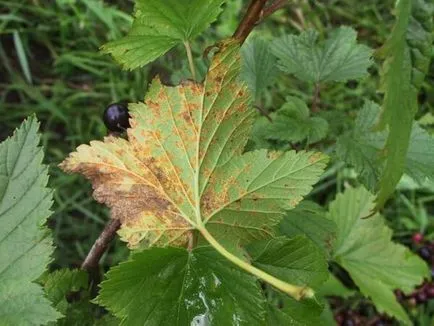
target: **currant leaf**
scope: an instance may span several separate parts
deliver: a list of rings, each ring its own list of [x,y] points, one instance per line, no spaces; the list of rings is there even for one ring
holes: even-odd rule
[[[42,148],[38,146],[40,138],[37,132],[39,125],[35,117],[29,117],[13,135],[0,144],[0,219],[1,225],[0,234],[0,318],[2,325],[36,325],[45,324],[58,318],[62,315],[51,307],[50,303],[45,297],[42,288],[34,282],[45,270],[50,261],[53,250],[51,235],[44,225],[51,213],[50,208],[52,204],[52,191],[46,187],[48,180],[48,167],[42,164],[43,156]]]
[[[195,230],[228,259],[257,275],[262,274],[228,251],[253,240],[267,238],[273,235],[273,230],[288,209],[294,208],[310,190],[321,174],[327,162],[326,156],[320,153],[291,151],[283,153],[261,150],[242,154],[249,135],[255,111],[248,108],[249,96],[246,88],[238,79],[240,69],[239,44],[234,40],[221,45],[221,50],[214,58],[204,84],[188,82],[176,87],[163,86],[158,79],[154,80],[144,102],[130,105],[131,127],[127,132],[129,140],[107,136],[104,142],[96,141],[81,146],[60,165],[65,171],[82,173],[92,181],[95,190],[94,197],[111,208],[112,217],[121,221],[120,235],[131,247],[152,246],[187,246]]]
[[[225,0],[167,0],[163,1],[155,0],[137,0],[135,6],[133,24],[127,36],[119,40],[113,41],[108,43],[102,47],[102,52],[112,54],[115,59],[126,68],[131,70],[145,65],[161,56],[178,44],[190,41],[206,29],[212,22],[216,20],[221,11],[221,7]]]
[[[351,79],[358,79],[367,75],[367,68],[372,65],[372,51],[369,47],[356,43],[357,34],[352,28],[346,27],[340,27],[334,31],[326,41],[322,43],[318,43],[318,33],[313,30],[308,30],[303,32],[299,35],[286,35],[274,41],[271,48],[273,53],[278,59],[278,67],[284,72],[295,75],[300,80],[316,83],[332,81],[345,81]]]
[[[236,321],[237,325],[265,325],[266,306],[259,286],[255,278],[243,272],[231,264],[211,247],[197,247],[190,252],[184,249],[176,248],[153,248],[134,254],[130,260],[111,269],[102,285],[97,301],[121,320],[120,325],[166,325],[170,326],[199,325],[231,325]]]
[[[371,298],[378,310],[393,316],[407,324],[411,324],[410,320],[405,311],[396,300],[393,290],[400,289],[407,293],[412,291],[416,285],[422,283],[423,279],[429,277],[429,270],[427,265],[407,248],[391,241],[392,232],[385,224],[382,216],[377,213],[371,217],[367,218],[374,206],[375,197],[364,188],[346,190],[343,194],[339,194],[335,200],[330,205],[328,217],[337,224],[337,238],[334,245],[333,258],[337,263],[347,270],[362,293]]]

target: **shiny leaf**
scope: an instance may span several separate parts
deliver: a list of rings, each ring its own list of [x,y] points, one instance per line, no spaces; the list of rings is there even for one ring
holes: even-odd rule
[[[256,279],[236,268],[211,247],[200,247],[189,252],[183,249],[173,248],[153,248],[134,254],[131,259],[110,270],[107,275],[107,280],[102,283],[102,287],[97,301],[122,320],[120,325],[132,326],[137,325],[173,326],[196,325],[250,325],[265,325],[265,302]]]

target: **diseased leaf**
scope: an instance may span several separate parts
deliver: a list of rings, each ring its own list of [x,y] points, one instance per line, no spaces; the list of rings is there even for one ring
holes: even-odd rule
[[[313,202],[307,201],[303,201],[294,209],[287,212],[280,224],[280,232],[288,237],[293,237],[299,235],[304,235],[321,248],[325,255],[328,256],[332,248],[334,240],[336,236],[336,226],[334,222],[326,218],[325,219],[326,212],[322,207]]]
[[[261,96],[268,86],[272,83],[275,78],[277,73],[276,64],[276,58],[270,53],[268,41],[257,38],[249,40],[242,48],[242,61],[243,63],[241,72],[241,76],[248,86],[252,94],[252,98],[256,102],[260,101]]]
[[[290,239],[285,237],[276,238],[269,241],[263,241],[253,244],[248,247],[248,251],[252,258],[254,265],[282,280],[299,285],[308,285],[315,288],[327,280],[328,274],[328,265],[326,260],[320,249],[311,241],[303,236],[300,235]]]
[[[393,30],[390,36],[378,54],[385,59],[382,71],[381,90],[384,94],[381,119],[378,128],[384,129],[388,128],[389,132],[383,152],[383,159],[385,163],[385,168],[382,173],[379,185],[376,208],[382,207],[398,183],[405,169],[406,157],[410,141],[413,120],[418,108],[417,97],[419,89],[422,84],[429,66],[433,48],[433,19],[434,7],[430,1],[420,0],[402,0],[397,2],[397,19]]]
[[[134,254],[130,260],[111,269],[107,275],[107,280],[102,283],[102,287],[97,301],[122,320],[120,325],[162,325],[174,326],[195,325],[232,325],[235,321],[237,325],[256,326],[265,324],[265,303],[259,286],[255,278],[241,271],[216,252],[212,247],[199,247],[189,252],[185,249],[175,248],[153,248]]]
[[[339,194],[335,201],[331,203],[328,217],[336,223],[338,231],[333,253],[333,259],[350,273],[352,278],[363,294],[371,298],[379,311],[384,312],[397,318],[406,324],[410,324],[409,318],[394,296],[393,290],[398,288],[407,293],[412,291],[416,285],[422,283],[423,279],[429,277],[429,270],[427,265],[407,248],[391,241],[392,232],[385,224],[383,219],[378,213],[369,218],[362,219],[369,215],[374,205],[374,197],[364,188],[346,190],[344,194]]]
[[[298,98],[290,96],[286,98],[286,103],[276,112],[270,115],[272,122],[265,117],[258,118],[253,129],[253,139],[259,148],[261,144],[264,144],[263,139],[268,140],[274,140],[284,143],[293,142],[297,143],[306,140],[308,144],[317,142],[326,137],[328,130],[328,122],[322,118],[318,117],[310,117],[310,112],[305,102]]]
[[[375,131],[375,126],[379,118],[380,108],[376,103],[367,101],[360,111],[357,117],[354,129],[338,138],[337,146],[337,154],[339,158],[353,166],[359,175],[364,185],[370,190],[375,191],[377,185],[384,167],[384,163],[380,159],[382,149],[384,146],[388,134],[387,131]],[[408,151],[406,155],[406,160],[405,173],[415,179],[419,184],[423,184],[427,178],[434,179],[434,138],[431,136],[415,122],[413,124]]]
[[[119,234],[132,248],[152,246],[186,246],[196,230],[221,253],[234,262],[254,273],[253,269],[234,256],[233,248],[238,248],[253,240],[272,237],[274,228],[287,210],[293,208],[309,192],[323,170],[327,160],[326,156],[319,153],[290,151],[284,153],[261,150],[242,154],[249,135],[255,110],[247,108],[249,97],[245,86],[237,80],[240,68],[239,55],[239,46],[234,40],[222,45],[221,51],[215,56],[203,85],[187,82],[177,87],[164,87],[158,79],[154,80],[143,103],[130,104],[131,128],[127,130],[129,141],[121,138],[106,137],[104,142],[94,141],[89,145],[82,145],[60,165],[65,171],[82,173],[93,182],[94,197],[111,208],[112,218],[119,219],[122,225]]]
[[[135,18],[132,27],[127,36],[121,39],[108,43],[102,47],[103,52],[112,54],[115,59],[127,69],[134,69],[143,66],[156,59],[178,44],[191,40],[205,30],[212,22],[216,20],[221,10],[221,6],[226,0],[167,0],[163,1],[155,0],[137,0],[135,6],[134,14]]]
[[[295,75],[298,79],[309,82],[317,83],[331,81],[346,81],[350,79],[358,79],[367,75],[367,69],[372,63],[372,51],[368,46],[357,44],[357,34],[351,27],[341,27],[332,32],[330,36],[325,42],[318,43],[318,33],[313,30],[308,30],[303,32],[299,35],[287,35],[275,40],[272,44],[271,50],[278,59],[278,65],[281,70],[287,73]]]
[[[49,301],[45,297],[42,288],[34,282],[44,271],[51,260],[51,254],[53,253],[52,240],[48,230],[44,225],[51,213],[50,208],[52,204],[52,191],[46,187],[48,179],[47,166],[42,164],[43,156],[42,148],[38,146],[40,139],[37,133],[39,125],[35,117],[29,117],[13,135],[0,144],[0,263],[0,319],[2,325],[39,325],[54,321],[62,315],[52,308]]]

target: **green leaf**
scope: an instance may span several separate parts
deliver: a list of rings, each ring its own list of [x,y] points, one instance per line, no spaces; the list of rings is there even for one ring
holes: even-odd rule
[[[48,299],[52,302],[56,309],[64,314],[67,312],[68,302],[66,296],[69,292],[77,292],[82,289],[87,289],[88,285],[88,277],[86,272],[78,270],[61,269],[48,274],[43,281],[44,289]]]
[[[122,320],[120,325],[167,325],[171,326],[198,325],[231,325],[236,321],[237,325],[264,325],[265,315],[265,303],[259,286],[256,279],[236,268],[220,255],[212,247],[199,247],[191,251],[175,248],[155,248],[142,251],[133,255],[132,259],[113,268],[107,273],[107,280],[102,283],[100,292],[97,301]]]
[[[43,156],[42,148],[38,146],[40,139],[37,133],[39,125],[35,117],[29,117],[15,132],[13,136],[0,144],[0,219],[1,225],[0,234],[0,319],[3,325],[40,325],[57,319],[62,316],[52,308],[49,301],[44,297],[43,289],[34,282],[44,271],[51,260],[51,255],[53,251],[52,240],[48,230],[44,225],[51,212],[50,208],[52,204],[52,191],[46,187],[48,179],[47,166],[42,164]]]
[[[112,54],[115,59],[127,69],[134,69],[145,65],[161,56],[178,44],[190,41],[206,29],[212,22],[216,20],[221,10],[221,6],[226,0],[167,0],[163,1],[155,0],[137,0],[134,13],[135,18],[132,27],[127,36],[121,39],[108,43],[102,47],[103,52]]]
[[[399,288],[406,292],[411,292],[415,286],[421,283],[425,277],[429,278],[429,270],[427,265],[407,248],[391,241],[392,231],[386,226],[382,217],[378,213],[369,218],[362,218],[369,215],[374,205],[374,197],[364,188],[346,190],[344,194],[339,194],[335,201],[331,203],[328,217],[337,224],[338,232],[334,248],[333,257],[335,261],[348,271],[352,278],[363,294],[371,298],[379,311],[384,312],[397,318],[405,323],[410,324],[410,321],[404,310],[397,301],[392,290]]]
[[[276,64],[276,59],[270,52],[268,42],[258,38],[254,38],[249,40],[242,48],[242,55],[243,63],[241,72],[241,76],[248,86],[252,94],[252,98],[257,102],[260,100],[261,96],[268,86],[272,83],[275,78],[277,73]]]
[[[311,241],[303,236],[297,236],[290,239],[285,237],[281,237],[266,241],[258,242],[253,244],[248,247],[248,251],[253,261],[253,265],[258,267],[272,275],[276,276],[280,279],[293,284],[302,285],[308,285],[312,287],[316,287],[325,282],[328,276],[328,267],[326,259],[318,247]]]
[[[379,118],[380,108],[376,103],[367,101],[358,114],[355,125],[353,130],[339,137],[336,150],[339,158],[353,166],[361,179],[362,183],[369,189],[374,191],[384,168],[384,163],[380,159],[381,153],[388,135],[388,131],[375,131],[375,126]],[[405,172],[420,184],[423,184],[427,178],[434,180],[434,138],[415,122],[413,124],[408,151],[406,155],[406,161]]]
[[[304,81],[316,83],[332,81],[342,82],[351,79],[358,79],[367,75],[367,69],[372,63],[371,56],[373,51],[365,45],[356,44],[357,33],[351,27],[340,27],[331,33],[329,38],[324,42],[318,43],[318,33],[313,30],[308,30],[298,35],[286,35],[274,41],[271,48],[272,51],[278,59],[278,65],[281,70],[287,73],[292,74],[299,79]]]
[[[405,169],[407,151],[409,146],[413,120],[418,108],[417,98],[418,93],[429,67],[433,49],[432,45],[433,39],[433,17],[434,7],[427,0],[401,0],[396,3],[397,20],[389,38],[378,54],[385,59],[382,71],[381,90],[384,94],[381,119],[378,128],[384,129],[388,128],[389,132],[384,151],[383,159],[386,165],[380,180],[376,208],[382,207],[398,183]]]
[[[407,174],[420,184],[423,184],[427,178],[434,181],[434,138],[416,123],[414,123],[410,137],[410,141],[408,151],[406,157],[406,162],[405,173]]]
[[[264,149],[243,154],[256,110],[248,107],[249,95],[245,86],[238,81],[240,67],[239,44],[234,41],[222,43],[220,52],[214,57],[204,84],[190,82],[174,87],[163,86],[159,80],[154,80],[143,103],[129,105],[132,126],[128,131],[128,140],[117,137],[106,137],[104,142],[94,141],[89,145],[82,145],[60,165],[65,171],[82,173],[93,182],[94,197],[111,208],[112,218],[119,219],[122,225],[118,233],[132,248],[168,245],[186,247],[196,232],[227,258],[237,265],[296,297],[304,293],[304,288],[288,286],[254,268],[239,257],[239,251],[232,251],[254,240],[271,238],[285,211],[297,205],[317,181],[327,162],[327,157],[321,153],[305,152],[268,152]]]
[[[294,209],[287,212],[286,215],[280,224],[280,232],[288,237],[293,237],[299,235],[304,235],[317,245],[324,252],[327,257],[332,249],[333,242],[336,236],[336,226],[334,222],[324,217],[326,213],[322,207],[313,202],[307,201],[303,201]]]
[[[310,117],[310,112],[305,102],[298,98],[290,96],[286,98],[286,103],[276,112],[270,115],[272,121],[270,121],[265,117],[260,117],[256,123],[253,132],[253,140],[264,138],[267,140],[276,140],[282,142],[300,142],[307,139],[308,144],[317,142],[326,137],[328,130],[328,122],[320,117]],[[262,142],[257,142],[258,146]]]
[[[86,272],[81,270],[60,269],[48,274],[41,280],[47,297],[52,303],[55,308],[66,317],[60,319],[55,323],[49,323],[48,325],[66,326],[71,325],[90,326],[94,325],[92,306],[90,302],[90,296],[87,290],[88,288],[88,276]]]
[[[269,305],[268,310],[268,325],[272,326],[275,325],[307,326],[318,325],[323,325],[320,318],[324,305],[319,303],[314,299],[310,299],[301,301],[297,301],[291,298],[285,297],[280,297],[279,300],[282,308],[279,308]]]
[[[333,274],[329,273],[329,277],[325,283],[318,289],[317,294],[319,296],[337,296],[341,297],[346,298],[353,296],[356,292],[353,290],[351,290],[344,286],[340,280],[336,278]]]
[[[363,107],[359,112],[356,119],[354,129],[346,133],[338,138],[336,149],[337,156],[342,160],[354,167],[364,185],[372,191],[374,191],[379,179],[381,172],[384,167],[380,159],[380,153],[387,136],[387,131],[377,132],[373,131],[379,117],[380,107],[375,103],[370,101],[366,101]]]

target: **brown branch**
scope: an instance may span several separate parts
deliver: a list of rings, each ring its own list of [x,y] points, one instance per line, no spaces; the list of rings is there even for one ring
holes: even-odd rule
[[[115,219],[111,219],[107,224],[93,245],[81,266],[81,269],[88,271],[90,271],[98,266],[100,260],[102,256],[107,249],[110,243],[114,238],[117,230],[119,229],[121,224],[119,220]]]
[[[240,23],[237,29],[233,35],[233,37],[237,39],[242,43],[244,42],[257,23],[262,17],[264,8],[268,0],[252,0],[248,8],[246,13]]]
[[[318,82],[315,86],[314,93],[312,99],[311,113],[312,112],[317,112],[319,111],[320,97],[320,85]]]
[[[261,21],[271,15],[278,10],[282,9],[290,2],[287,0],[275,0],[275,1],[264,9],[262,14],[261,17]]]

